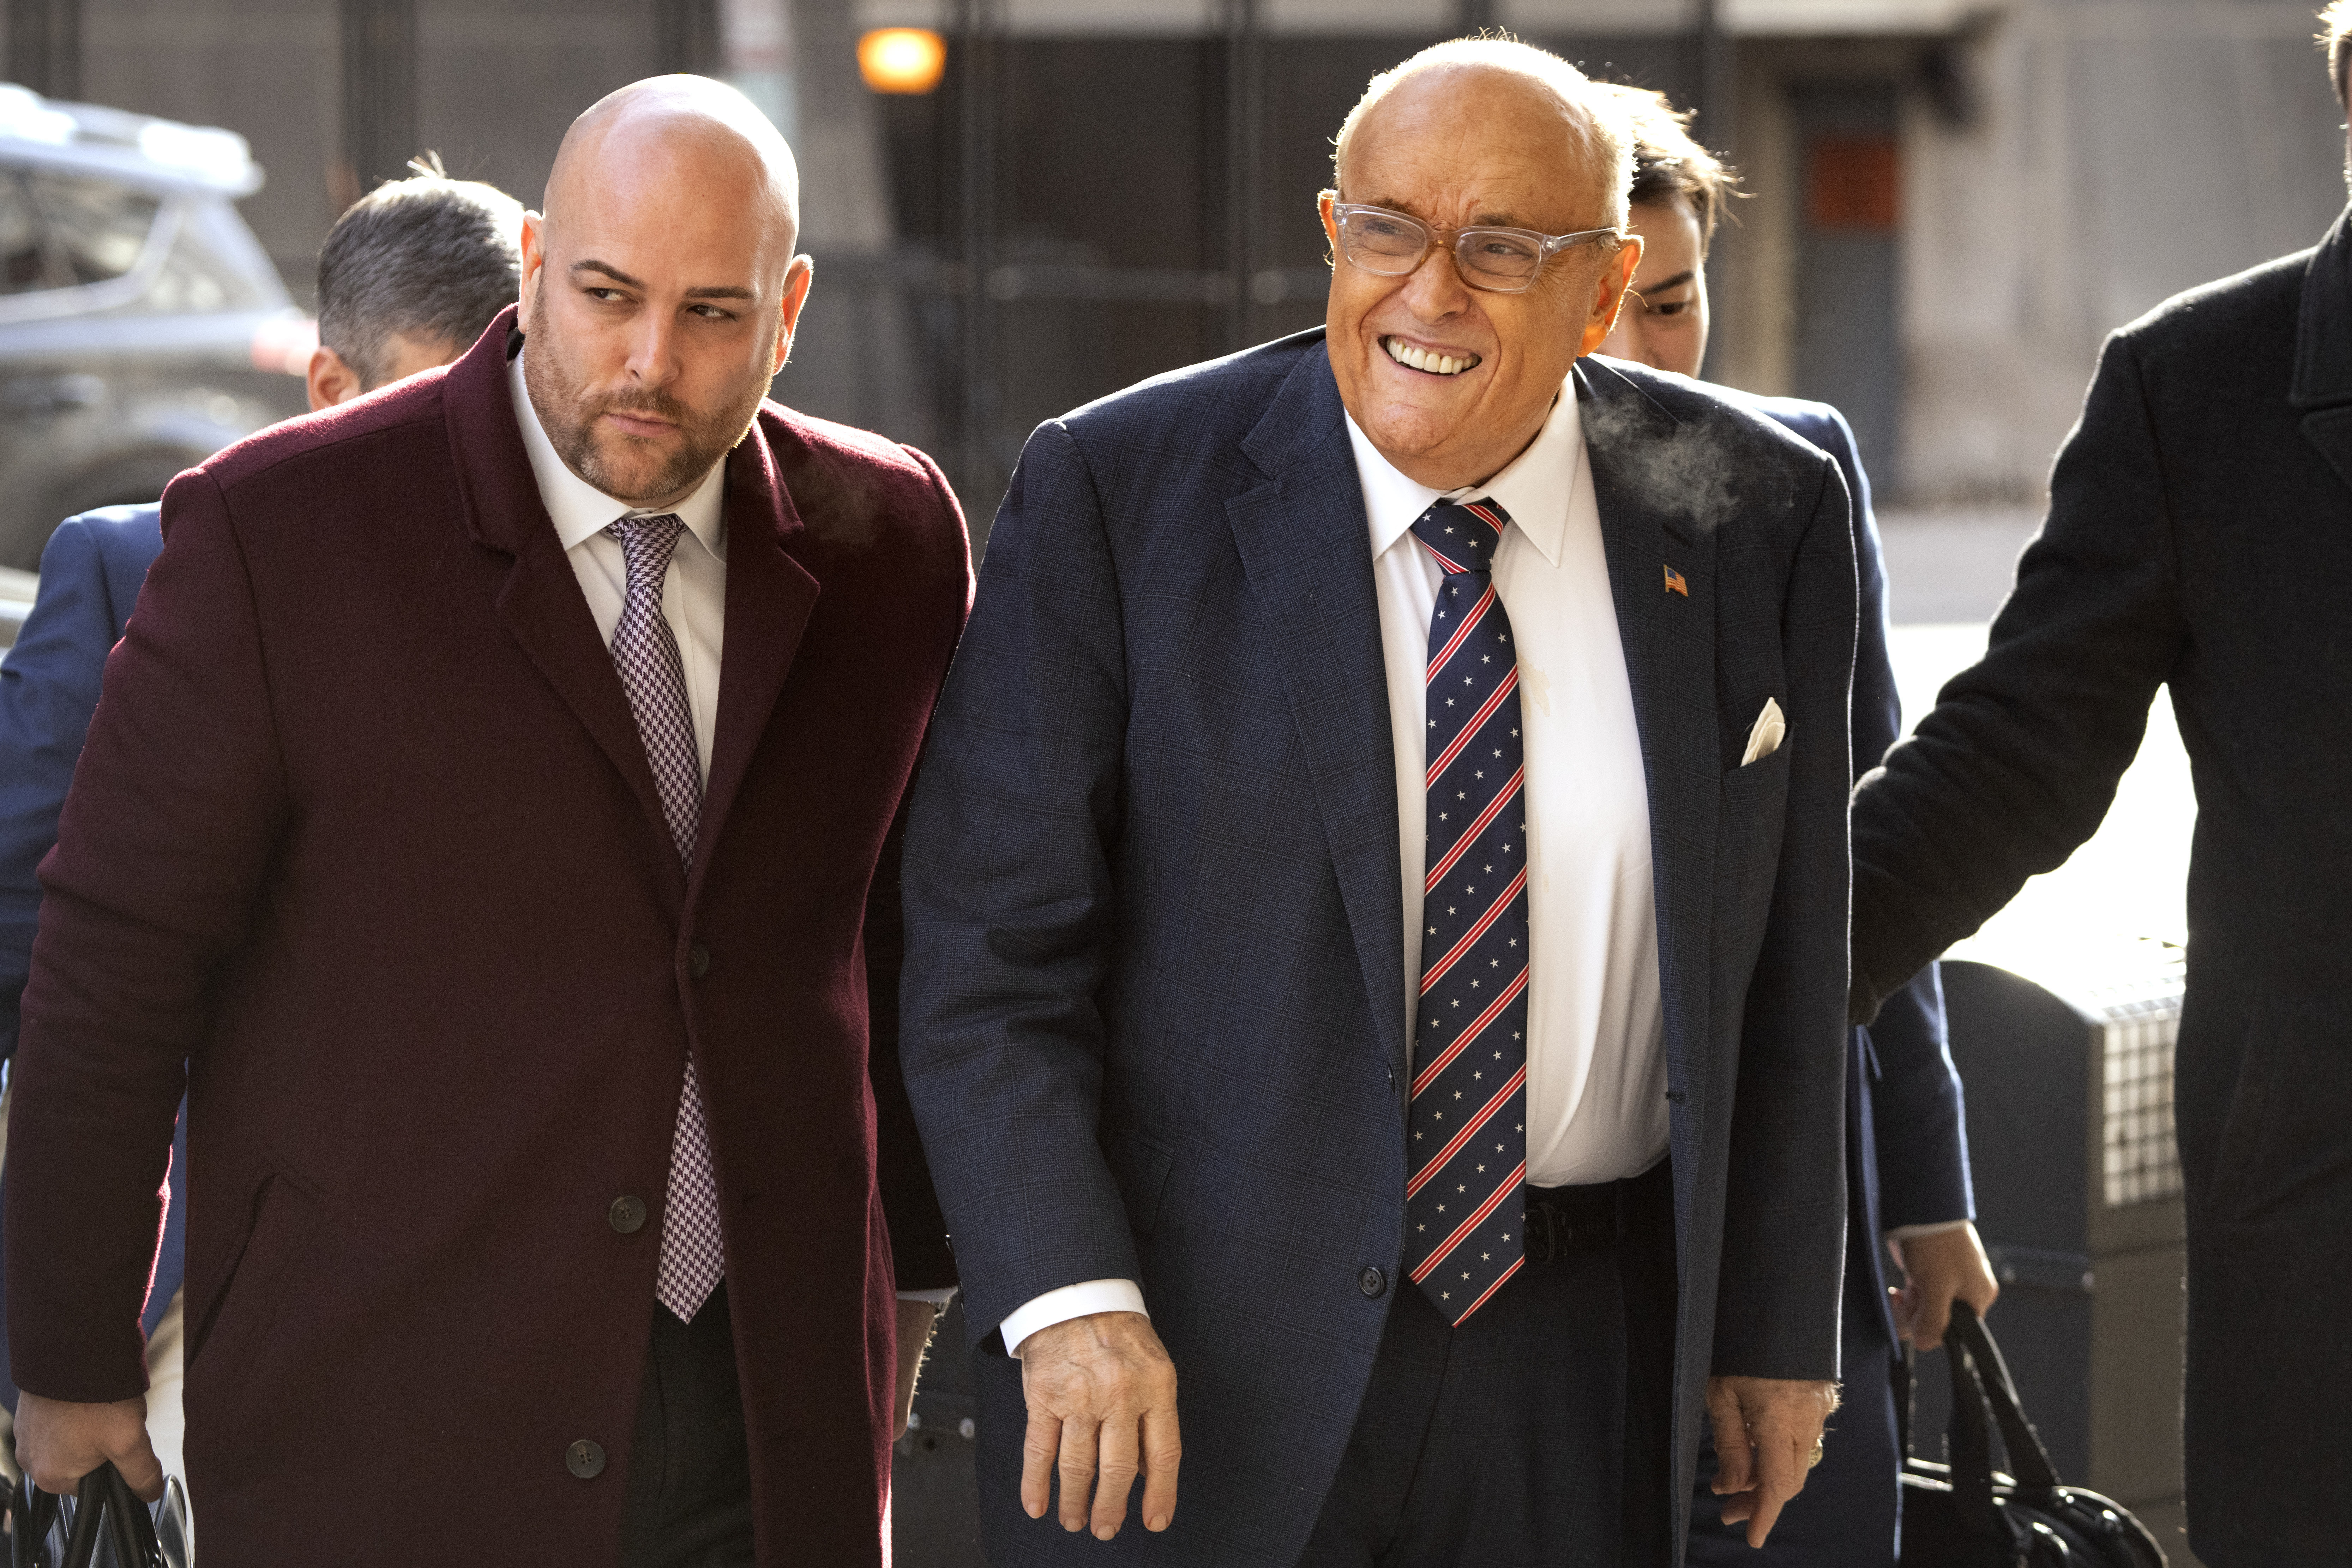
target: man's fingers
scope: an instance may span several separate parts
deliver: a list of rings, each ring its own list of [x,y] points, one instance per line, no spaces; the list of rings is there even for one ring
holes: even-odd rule
[[[1756,1449],[1758,1472],[1752,1509],[1748,1516],[1748,1543],[1760,1549],[1786,1503],[1801,1491],[1810,1464],[1811,1444],[1800,1451],[1794,1437],[1784,1431],[1759,1432]]]
[[[1086,1529],[1096,1471],[1099,1425],[1093,1420],[1063,1419],[1058,1469],[1059,1491],[1058,1520],[1066,1530],[1074,1532]]]
[[[1887,1292],[1898,1340],[1908,1342],[1912,1340],[1915,1328],[1916,1296],[1904,1287],[1889,1286]]]
[[[1145,1483],[1140,1510],[1146,1530],[1160,1532],[1170,1527],[1176,1500],[1181,1447],[1180,1424],[1172,1405],[1150,1410],[1143,1418],[1142,1434]]]
[[[1139,1468],[1139,1421],[1131,1415],[1115,1415],[1098,1430],[1098,1470],[1090,1524],[1097,1538],[1107,1541],[1115,1536],[1124,1521],[1128,1500]]]
[[[1747,1518],[1748,1529],[1746,1539],[1750,1547],[1759,1549],[1763,1546],[1782,1509],[1785,1500],[1772,1496],[1766,1490],[1760,1489],[1751,1495],[1752,1500]]]
[[[1750,1447],[1742,1411],[1736,1396],[1727,1391],[1709,1389],[1707,1405],[1713,1433],[1718,1469],[1713,1490],[1721,1495],[1747,1492],[1753,1484]]]
[[[1948,1327],[1953,1296],[1950,1280],[1937,1280],[1914,1289],[1917,1300],[1911,1328],[1911,1342],[1920,1352],[1938,1349]]]
[[[164,1490],[164,1476],[160,1462],[142,1426],[138,1432],[136,1444],[126,1450],[110,1452],[109,1457],[130,1487],[141,1499],[151,1503],[161,1500]]]
[[[1032,1405],[1024,1447],[1024,1462],[1020,1493],[1023,1509],[1033,1519],[1044,1518],[1051,1497],[1051,1474],[1061,1439],[1061,1422]]]

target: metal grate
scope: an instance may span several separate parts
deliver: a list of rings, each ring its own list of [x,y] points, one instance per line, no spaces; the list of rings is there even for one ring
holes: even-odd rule
[[[2090,1000],[2105,1014],[2102,1142],[2104,1198],[2107,1208],[2121,1208],[2178,1197],[2182,1190],[2174,1116],[2174,1056],[2182,1001],[2184,973],[2179,949],[2169,949],[2153,970],[2093,991]]]

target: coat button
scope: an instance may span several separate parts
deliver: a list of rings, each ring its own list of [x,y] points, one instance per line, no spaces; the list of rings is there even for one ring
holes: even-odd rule
[[[1367,1266],[1360,1271],[1358,1281],[1360,1289],[1367,1299],[1376,1299],[1383,1293],[1386,1284],[1384,1274],[1379,1268]]]
[[[704,977],[709,970],[710,960],[709,951],[705,944],[698,941],[691,944],[688,952],[689,972],[692,977],[698,980]]]
[[[565,1451],[565,1462],[568,1469],[579,1479],[592,1479],[600,1475],[605,1468],[606,1455],[599,1444],[584,1438],[571,1444]]]
[[[623,1235],[635,1234],[644,1226],[647,1213],[646,1206],[641,1198],[625,1195],[614,1199],[608,1209],[608,1221],[614,1231]]]

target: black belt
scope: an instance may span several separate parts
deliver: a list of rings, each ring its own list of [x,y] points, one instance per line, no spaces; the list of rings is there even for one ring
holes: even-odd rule
[[[1619,1182],[1555,1187],[1523,1186],[1525,1218],[1525,1256],[1530,1265],[1539,1265],[1615,1247],[1620,1235],[1621,1190],[1630,1183]]]

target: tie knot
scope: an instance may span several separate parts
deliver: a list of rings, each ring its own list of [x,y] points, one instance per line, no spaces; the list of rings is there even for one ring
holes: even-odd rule
[[[1506,512],[1489,499],[1462,502],[1439,500],[1412,525],[1412,531],[1438,561],[1447,574],[1479,574],[1489,572],[1505,526],[1510,521]]]
[[[674,513],[624,516],[607,526],[605,531],[622,544],[630,590],[658,589],[685,528],[681,519]]]

